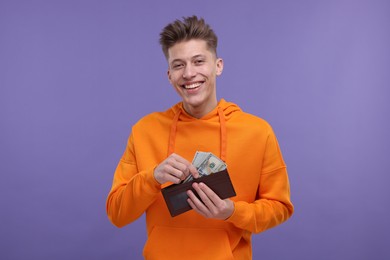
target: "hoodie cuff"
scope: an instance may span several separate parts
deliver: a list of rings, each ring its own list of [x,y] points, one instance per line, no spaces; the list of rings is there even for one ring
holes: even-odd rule
[[[234,210],[232,214],[229,218],[226,219],[226,221],[230,222],[237,226],[241,223],[246,221],[245,220],[247,217],[248,219],[248,214],[245,214],[246,210],[245,212],[246,203],[244,202],[234,202]]]
[[[150,170],[145,171],[144,173],[144,177],[145,183],[148,187],[151,192],[153,193],[157,193],[161,191],[161,185],[154,177],[154,171],[155,167]]]

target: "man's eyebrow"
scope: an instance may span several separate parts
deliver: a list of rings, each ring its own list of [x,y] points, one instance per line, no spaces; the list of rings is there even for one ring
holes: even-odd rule
[[[191,59],[192,60],[200,58],[205,58],[206,56],[202,54],[199,54],[192,56]],[[182,59],[178,58],[173,60],[169,63],[172,64],[179,62],[184,62],[184,59]]]
[[[204,58],[205,58],[205,55],[199,54],[194,56],[190,59]]]
[[[176,62],[183,62],[183,60],[181,59],[175,59],[171,61],[170,64],[172,64]]]

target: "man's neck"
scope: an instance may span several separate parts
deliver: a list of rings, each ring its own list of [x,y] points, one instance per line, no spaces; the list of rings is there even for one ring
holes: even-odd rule
[[[184,109],[187,113],[195,118],[199,119],[201,118],[213,110],[214,110],[218,103],[219,102],[215,102],[215,104],[209,104],[206,106],[197,106],[199,107],[188,106],[188,107],[184,105],[183,106]]]

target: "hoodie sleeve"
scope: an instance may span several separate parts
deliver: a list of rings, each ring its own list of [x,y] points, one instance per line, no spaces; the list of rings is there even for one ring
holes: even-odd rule
[[[106,202],[106,211],[111,222],[118,227],[122,227],[134,221],[142,215],[145,211],[153,202],[161,190],[161,186],[155,179],[153,174],[154,168],[138,172],[134,152],[133,136],[130,135],[126,149],[117,167],[114,175],[112,187]]]
[[[258,233],[276,226],[284,222],[293,214],[294,208],[290,198],[290,187],[286,167],[283,160],[276,137],[271,130],[266,142],[265,151],[263,157],[262,169],[260,174],[260,178],[257,195],[257,199],[251,203],[244,201],[239,201],[235,202],[235,209],[232,215],[226,220],[240,228],[254,233]]]

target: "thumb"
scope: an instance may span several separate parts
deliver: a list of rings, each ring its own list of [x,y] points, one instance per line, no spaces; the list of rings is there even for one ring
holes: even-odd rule
[[[189,170],[191,174],[194,178],[198,178],[199,176],[199,174],[196,168],[191,164],[190,166],[189,164]]]

